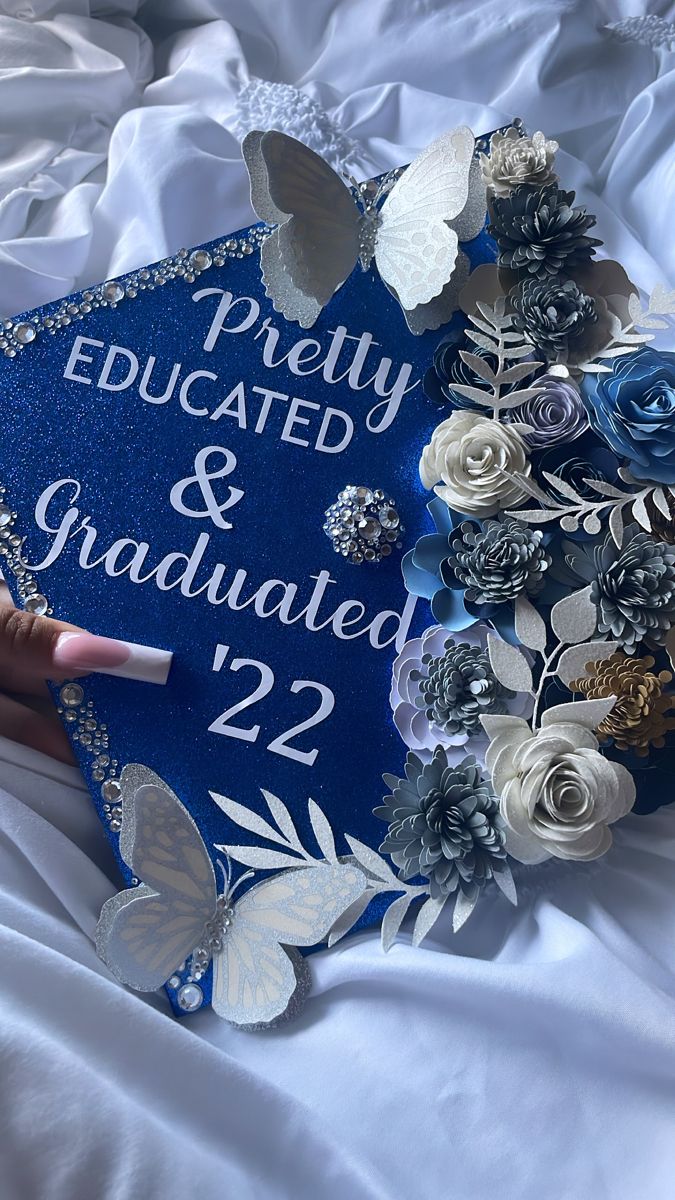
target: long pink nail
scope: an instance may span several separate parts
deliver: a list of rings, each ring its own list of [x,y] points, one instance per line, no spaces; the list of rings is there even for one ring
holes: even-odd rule
[[[93,671],[162,685],[166,683],[172,659],[172,652],[95,635],[85,632],[64,632],[58,638],[54,650],[53,661],[60,671]]]

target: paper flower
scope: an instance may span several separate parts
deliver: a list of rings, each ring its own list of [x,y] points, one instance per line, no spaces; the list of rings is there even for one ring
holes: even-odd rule
[[[597,499],[597,493],[587,481],[597,480],[616,484],[619,461],[612,451],[592,433],[587,430],[575,441],[574,454],[571,454],[567,442],[557,444],[554,448],[542,454],[538,461],[539,469],[559,478],[562,482],[568,482],[581,497]]]
[[[537,379],[538,394],[530,398],[518,410],[507,410],[506,415],[514,414],[513,419],[530,426],[532,430],[523,436],[530,449],[544,450],[559,444],[566,445],[580,436],[588,427],[588,417],[578,389],[568,380],[545,374]]]
[[[501,717],[494,720],[500,724],[488,747],[486,762],[507,828],[506,843],[508,853],[523,863],[534,864],[550,858],[589,860],[599,857],[608,850],[612,839],[608,826],[629,812],[635,801],[635,782],[626,768],[605,758],[599,751],[597,737],[585,725],[552,720],[534,734],[526,721],[519,718]]]
[[[575,194],[551,185],[535,191],[526,187],[519,187],[507,196],[495,196],[491,203],[491,222],[487,228],[499,247],[499,266],[542,279],[563,272],[570,274],[576,266],[584,264],[595,252],[595,246],[602,244],[599,240],[588,236],[587,230],[595,225],[595,217],[588,214],[584,208],[572,206]]]
[[[465,600],[477,605],[491,605],[513,600],[524,591],[533,597],[543,588],[545,573],[552,560],[543,545],[544,531],[534,530],[513,517],[502,516],[479,524],[471,521],[462,522],[451,539],[451,553],[447,560],[447,566],[465,587]]]
[[[446,748],[449,762],[459,762],[468,740],[484,742],[486,737],[480,719],[481,715],[523,711],[523,697],[502,686],[496,679],[487,654],[487,626],[476,624],[464,631],[461,640],[451,638],[444,626],[436,625],[426,630],[422,636],[406,642],[393,664],[390,700],[395,725],[406,745],[424,756],[440,744]]]
[[[492,516],[502,508],[514,507],[522,502],[526,494],[522,488],[511,476],[516,473],[528,476],[531,470],[524,441],[513,427],[472,413],[458,410],[454,412],[435,429],[431,442],[424,449],[420,463],[420,477],[426,489],[432,489],[450,506],[462,513],[484,517]]]
[[[614,706],[595,731],[601,743],[611,739],[619,750],[633,749],[641,758],[647,755],[650,747],[663,748],[665,744],[665,733],[675,728],[675,717],[667,715],[673,710],[673,697],[663,692],[664,685],[672,681],[672,673],[664,669],[656,675],[651,669],[655,664],[654,657],[633,658],[619,652],[599,661],[589,662],[586,667],[587,675],[571,682],[570,689],[589,699],[606,698],[613,695],[617,698]]]
[[[583,544],[565,543],[568,564],[577,575],[592,587],[591,598],[598,611],[597,631],[603,635],[609,635],[631,654],[643,639],[655,645],[664,644],[668,631],[675,622],[675,546],[659,541],[633,524],[625,528],[622,548],[618,549],[611,535],[607,534],[603,542],[593,547]]]
[[[675,353],[661,352],[643,346],[631,354],[614,359],[611,372],[584,376],[582,394],[593,427],[617,454],[628,459],[635,479],[675,485]]]
[[[473,899],[483,884],[492,877],[494,864],[506,859],[504,826],[496,798],[473,757],[468,756],[455,766],[449,765],[445,749],[438,746],[428,764],[411,752],[407,754],[404,779],[388,774],[382,778],[392,793],[384,797],[383,805],[374,810],[376,816],[389,824],[388,832],[379,852],[389,854],[404,881],[420,875],[428,880],[431,897],[441,897],[460,890]]]
[[[575,347],[586,334],[589,326],[597,321],[597,314],[594,300],[581,291],[575,282],[571,280],[524,278],[510,296],[515,312],[513,325],[533,343],[537,352],[548,361],[565,362],[573,355]]]
[[[505,196],[521,185],[540,188],[557,180],[553,167],[554,158],[559,143],[545,137],[541,131],[535,132],[532,137],[521,137],[515,128],[510,128],[503,134],[496,132],[490,139],[490,155],[480,154],[481,170],[486,187],[499,196]]]

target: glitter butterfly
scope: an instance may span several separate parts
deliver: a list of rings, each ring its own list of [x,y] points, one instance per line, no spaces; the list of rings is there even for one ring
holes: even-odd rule
[[[264,284],[276,310],[307,329],[359,262],[365,270],[373,260],[383,281],[400,303],[412,333],[435,328],[449,319],[468,274],[468,262],[458,243],[478,236],[485,218],[485,188],[474,156],[474,136],[464,125],[439,137],[411,163],[398,179],[388,176],[372,197],[364,186],[355,194],[321,157],[297,140],[278,131],[251,131],[241,145],[250,178],[252,206],[260,219],[277,226],[261,246],[261,265]]]
[[[222,810],[240,817],[239,824],[269,836],[302,857],[256,847],[231,847],[238,857],[263,866],[289,865],[236,898],[238,887],[254,873],[250,870],[232,886],[229,865],[223,869],[224,889],[219,893],[213,864],[195,822],[175,794],[155,773],[140,764],[129,764],[121,774],[123,808],[120,854],[141,883],[114,896],[104,904],[96,930],[96,951],[119,980],[139,992],[157,991],[188,959],[191,979],[199,979],[213,962],[212,1006],[218,1015],[237,1026],[256,1028],[275,1023],[295,1011],[309,988],[306,963],[294,947],[315,945],[325,940],[336,919],[365,891],[366,877],[355,865],[338,861],[326,820],[317,808],[309,814],[326,860],[315,860],[301,846],[286,808],[273,796],[276,818],[286,825],[284,837],[254,813],[213,793]]]

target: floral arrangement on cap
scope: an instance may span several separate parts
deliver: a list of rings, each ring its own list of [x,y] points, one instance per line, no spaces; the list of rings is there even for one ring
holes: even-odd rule
[[[479,162],[487,192],[488,230],[497,245],[497,262],[476,267],[459,295],[466,328],[443,337],[425,380],[425,391],[447,410],[420,457],[420,478],[433,497],[427,506],[434,526],[402,560],[406,588],[430,603],[431,624],[422,636],[408,641],[394,662],[391,697],[394,722],[408,751],[402,774],[385,776],[388,793],[376,813],[388,826],[380,851],[390,855],[402,881],[425,879],[434,921],[450,900],[456,929],[468,918],[485,884],[492,879],[515,902],[511,865],[598,858],[611,846],[613,824],[634,808],[637,768],[660,753],[675,726],[675,354],[648,345],[675,309],[675,295],[657,286],[646,307],[620,264],[596,257],[595,219],[558,183],[555,142],[515,127],[494,134]]]

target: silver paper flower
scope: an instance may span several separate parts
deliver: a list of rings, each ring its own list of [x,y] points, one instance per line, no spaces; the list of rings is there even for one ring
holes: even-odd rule
[[[508,195],[516,188],[522,185],[539,188],[556,181],[557,177],[553,169],[554,158],[559,145],[556,141],[546,138],[542,131],[537,131],[530,137],[522,137],[515,128],[510,128],[504,134],[496,133],[491,136],[489,156],[481,153],[480,159],[483,178],[486,185],[494,194],[501,196]]]
[[[485,520],[480,526],[474,522],[463,522],[454,533],[451,543],[452,552],[447,559],[448,566],[465,587],[465,599],[477,605],[501,603],[513,600],[522,593],[536,595],[543,587],[546,572],[553,561],[543,545],[544,533],[541,529],[533,530],[516,518],[503,515],[498,519]]]
[[[424,763],[413,752],[407,755],[404,779],[386,774],[383,781],[391,791],[374,813],[390,825],[379,852],[390,854],[403,881],[420,875],[428,879],[430,894],[437,898],[462,890],[470,900],[475,900],[479,890],[493,876],[493,863],[501,864],[506,857],[504,827],[498,804],[488,781],[483,778],[475,758],[468,756],[455,766],[449,765],[444,747],[437,747],[430,762]]]

